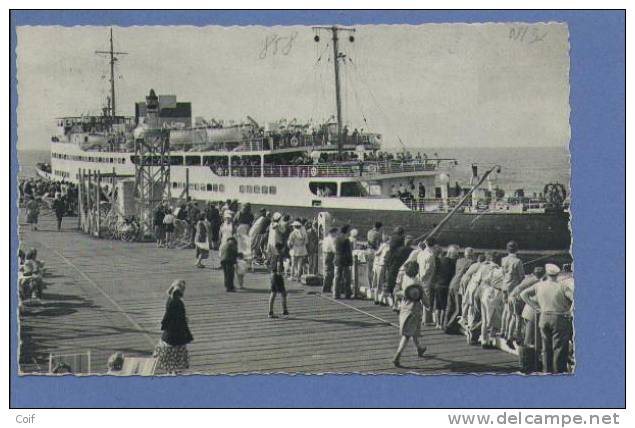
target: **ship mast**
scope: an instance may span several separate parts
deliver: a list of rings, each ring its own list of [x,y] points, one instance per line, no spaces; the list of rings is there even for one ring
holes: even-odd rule
[[[315,26],[313,30],[318,30],[322,29],[331,31],[332,35],[334,63],[335,83],[335,98],[336,102],[337,124],[338,137],[337,141],[338,153],[341,154],[343,145],[342,136],[343,120],[342,116],[341,97],[339,60],[345,57],[345,55],[339,51],[339,43],[338,32],[344,31],[351,33],[355,32],[355,28],[349,28],[334,26]],[[353,34],[349,35],[349,41],[353,43],[354,39]],[[314,39],[317,43],[320,40],[317,34]]]
[[[110,92],[111,90],[110,99],[110,115],[113,119],[116,115],[116,107],[115,86],[114,64],[118,60],[117,55],[124,55],[128,52],[118,52],[114,51],[113,40],[113,32],[111,27],[110,29],[110,47],[109,51],[95,51],[96,54],[104,55],[104,54],[109,56],[110,68]]]

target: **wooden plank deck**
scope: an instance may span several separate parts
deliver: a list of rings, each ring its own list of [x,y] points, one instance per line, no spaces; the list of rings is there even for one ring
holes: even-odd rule
[[[192,373],[231,374],[256,372],[315,373],[340,373],[349,372],[372,373],[507,373],[517,371],[517,357],[500,351],[468,346],[462,336],[448,336],[433,328],[424,328],[422,340],[428,347],[428,356],[418,359],[413,347],[407,349],[402,360],[404,368],[396,369],[390,363],[398,342],[397,315],[388,309],[362,300],[334,301],[315,292],[319,289],[288,282],[290,316],[286,319],[267,319],[268,276],[264,274],[247,274],[246,289],[235,293],[226,293],[222,285],[222,274],[220,270],[195,268],[193,250],[158,249],[153,244],[98,240],[76,231],[76,218],[65,218],[62,233],[56,233],[53,218],[42,215],[39,232],[20,230],[20,239],[24,248],[35,247],[51,275],[46,280],[48,287],[41,305],[27,305],[20,320],[22,341],[20,359],[22,373],[47,372],[49,353],[82,352],[91,351],[93,373],[105,373],[107,358],[118,350],[129,356],[149,356],[160,335],[160,325],[166,298],[165,292],[173,279],[182,278],[188,283],[184,301],[195,341],[189,346]]]

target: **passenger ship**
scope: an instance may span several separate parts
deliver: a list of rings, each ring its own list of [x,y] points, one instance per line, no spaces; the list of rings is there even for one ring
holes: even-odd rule
[[[81,170],[98,171],[105,176],[134,176],[139,162],[134,143],[156,128],[169,134],[169,151],[164,154],[170,163],[169,186],[172,197],[186,191],[194,201],[221,201],[232,199],[251,203],[252,207],[288,213],[293,216],[314,217],[321,212],[328,212],[336,224],[349,223],[364,233],[378,220],[388,227],[403,226],[408,233],[418,237],[435,228],[455,206],[460,196],[468,190],[455,183],[452,176],[457,163],[454,159],[379,160],[377,154],[381,147],[381,135],[356,130],[351,133],[343,124],[340,102],[338,35],[351,30],[338,27],[324,27],[332,36],[335,77],[337,118],[312,130],[309,125],[283,121],[262,126],[249,117],[245,123],[225,125],[216,121],[191,123],[190,103],[178,103],[175,96],[157,96],[152,89],[144,101],[136,104],[135,117],[118,116],[115,109],[114,68],[117,53],[112,50],[112,29],[110,35],[111,95],[101,115],[59,118],[57,135],[51,138],[51,170],[38,172],[54,180],[78,181]],[[544,250],[568,252],[570,247],[569,214],[562,204],[531,200],[520,195],[506,199],[498,198],[487,190],[480,189],[473,193],[467,205],[459,208],[436,237],[443,244],[455,243],[482,249],[502,249],[509,240],[516,240],[522,250]]]

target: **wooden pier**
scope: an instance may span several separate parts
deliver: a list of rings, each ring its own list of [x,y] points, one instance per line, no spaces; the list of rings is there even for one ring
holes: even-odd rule
[[[286,319],[267,319],[268,275],[260,273],[248,274],[245,283],[246,288],[235,293],[225,293],[222,283],[222,271],[210,268],[219,262],[212,257],[204,270],[195,268],[194,250],[163,249],[148,243],[132,243],[96,239],[77,231],[77,218],[65,218],[62,232],[57,232],[52,216],[41,215],[39,231],[31,232],[20,217],[20,240],[23,248],[36,248],[49,273],[44,298],[39,304],[26,304],[20,318],[20,369],[23,374],[48,372],[49,353],[78,353],[91,351],[91,373],[106,373],[107,358],[118,350],[129,356],[150,357],[160,335],[160,324],[166,300],[166,290],[173,279],[181,278],[188,282],[184,300],[194,340],[190,347],[191,373],[220,374],[254,373],[407,373],[509,373],[518,370],[517,356],[497,350],[487,350],[467,345],[464,337],[447,335],[431,327],[424,327],[422,341],[428,347],[426,358],[418,358],[413,347],[407,349],[402,359],[403,368],[397,369],[390,363],[398,342],[397,315],[389,309],[361,300],[333,300],[319,294],[319,289],[288,281],[290,316]]]

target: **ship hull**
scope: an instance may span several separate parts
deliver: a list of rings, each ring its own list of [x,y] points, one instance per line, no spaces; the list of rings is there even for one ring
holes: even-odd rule
[[[436,237],[441,245],[457,244],[463,247],[468,246],[481,249],[504,250],[510,239],[516,241],[522,251],[544,251],[569,253],[571,241],[569,227],[569,212],[555,212],[553,213],[533,213],[529,214],[491,213],[476,214],[468,213],[457,213],[449,220]],[[348,224],[358,229],[363,239],[367,231],[378,221],[384,223],[387,233],[397,226],[403,227],[407,233],[417,238],[426,234],[442,221],[447,213],[428,213],[380,210],[332,209],[322,209],[315,207],[286,207],[266,205],[253,205],[254,209],[264,208],[268,210],[287,213],[293,217],[313,218],[320,212],[326,211],[331,215],[334,226]]]

